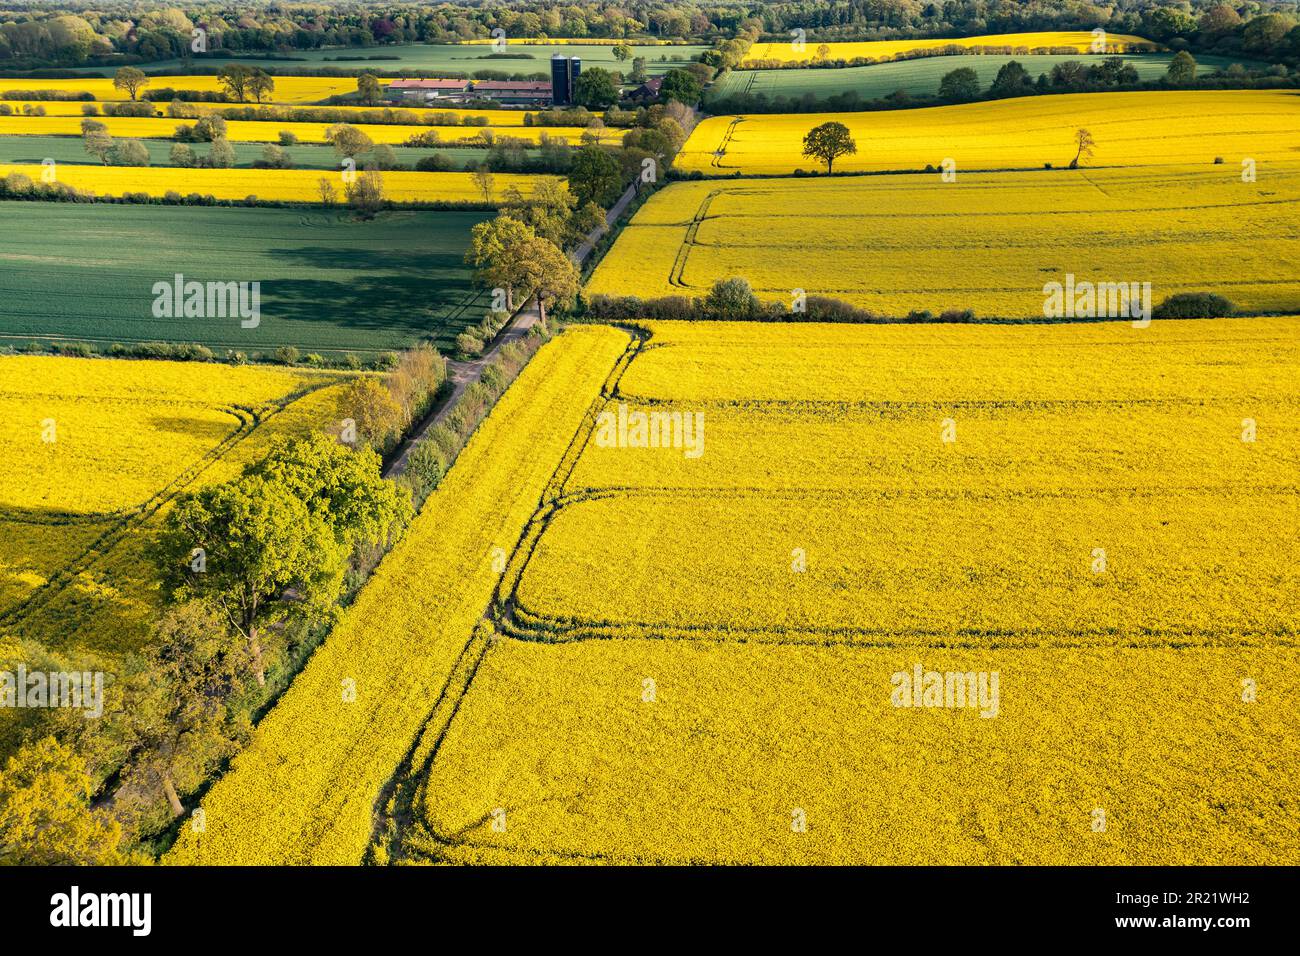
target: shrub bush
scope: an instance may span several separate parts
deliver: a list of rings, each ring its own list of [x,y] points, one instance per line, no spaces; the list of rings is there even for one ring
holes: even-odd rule
[[[1227,299],[1217,294],[1205,292],[1175,294],[1167,298],[1152,311],[1152,318],[1213,318],[1231,316],[1236,312],[1234,305]]]
[[[408,461],[406,473],[412,477],[415,490],[419,493],[426,494],[438,484],[446,470],[446,460],[441,450],[430,442],[426,440],[418,442],[412,449]]]

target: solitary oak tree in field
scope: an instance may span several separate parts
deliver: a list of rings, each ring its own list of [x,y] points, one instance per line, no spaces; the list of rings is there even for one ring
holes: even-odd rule
[[[254,71],[249,67],[238,64],[231,64],[221,69],[218,75],[218,83],[232,96],[239,102],[245,102],[248,94],[248,85]]]
[[[1086,160],[1092,156],[1096,142],[1089,130],[1085,128],[1080,128],[1076,131],[1074,139],[1077,147],[1076,155],[1070,163],[1070,168],[1077,168],[1081,160]]]
[[[365,105],[374,105],[379,102],[382,96],[382,88],[377,78],[372,73],[363,73],[358,78],[357,84],[358,88],[358,98]]]
[[[261,70],[255,70],[248,79],[247,88],[249,94],[259,103],[274,91],[274,78]]]
[[[803,155],[826,162],[828,174],[832,172],[834,160],[843,155],[856,154],[857,147],[847,127],[842,123],[831,121],[816,127],[806,134],[803,141]]]
[[[149,84],[149,79],[144,72],[133,67],[122,67],[115,74],[113,84],[116,89],[126,92],[133,101],[137,99],[139,92]]]

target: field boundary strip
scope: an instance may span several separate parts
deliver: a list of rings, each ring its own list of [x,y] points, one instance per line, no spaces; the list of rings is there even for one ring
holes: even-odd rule
[[[405,854],[406,840],[423,830],[415,809],[428,797],[425,785],[430,770],[486,655],[499,639],[497,624],[510,610],[501,608],[502,599],[509,600],[501,585],[509,576],[510,568],[528,560],[539,536],[538,521],[552,512],[553,501],[560,497],[595,429],[598,415],[613,395],[620,377],[651,335],[640,326],[617,326],[631,338],[593,398],[543,490],[537,507],[522,529],[506,561],[506,570],[484,610],[478,624],[458,656],[450,675],[404,759],[377,801],[370,853],[382,842],[389,823],[393,824],[392,851],[399,857]]]
[[[489,553],[520,534],[613,367],[626,350],[629,336],[601,327],[573,329],[538,351],[474,434],[429,502],[274,708],[259,722],[250,741],[203,798],[210,824],[203,836],[183,831],[164,862],[189,863],[217,859],[224,863],[359,863],[374,856],[376,815],[385,812],[381,800],[394,791],[394,776],[412,754],[411,746],[457,699],[475,671],[476,642],[499,580]],[[338,673],[352,674],[366,690],[352,703],[339,703]],[[265,806],[271,780],[280,796],[265,813],[247,813],[248,806]],[[457,563],[468,552],[483,555],[467,574]],[[432,575],[421,568],[431,560],[437,568]]]

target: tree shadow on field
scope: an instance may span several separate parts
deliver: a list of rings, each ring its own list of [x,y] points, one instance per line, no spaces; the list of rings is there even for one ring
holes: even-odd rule
[[[458,301],[470,292],[467,280],[451,285],[408,276],[356,277],[338,281],[277,279],[264,281],[261,288],[262,329],[268,328],[268,320],[282,320],[331,326],[343,332],[350,330],[386,331],[407,335],[421,335],[438,331],[442,323],[436,316],[452,301]]]
[[[158,431],[195,438],[213,447],[224,440],[239,426],[239,422],[233,417],[216,420],[177,414],[175,415],[156,415],[149,419],[149,426]]]
[[[399,242],[386,250],[317,246],[272,250],[269,254],[278,261],[299,268],[340,273],[337,278],[276,278],[263,280],[261,287],[261,308],[264,318],[330,325],[343,330],[353,329],[394,332],[408,337],[444,332],[438,315],[470,294],[470,273],[459,250],[408,249]],[[463,316],[464,323],[479,320],[477,312]]]
[[[405,247],[399,242],[394,242],[390,248],[378,250],[344,246],[309,246],[268,250],[268,254],[274,259],[299,267],[318,269],[337,269],[363,273],[416,272],[424,273],[463,272],[467,269],[462,260],[463,250],[437,250]]]
[[[0,629],[36,642],[57,653],[94,653],[110,660],[125,652],[137,651],[147,634],[151,610],[149,601],[157,586],[157,572],[145,551],[156,530],[149,524],[134,527],[124,526],[120,518],[73,514],[52,509],[6,507],[3,512],[5,522],[20,522],[31,530],[30,536],[37,542],[48,535],[52,547],[60,536],[76,535],[67,545],[67,553],[54,562],[44,561],[46,582],[0,612]],[[22,555],[14,555],[14,562],[21,565]]]

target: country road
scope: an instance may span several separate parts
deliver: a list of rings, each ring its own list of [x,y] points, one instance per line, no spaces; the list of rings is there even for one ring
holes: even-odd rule
[[[384,472],[385,477],[392,478],[405,472],[411,450],[431,428],[441,423],[456,405],[466,389],[480,378],[485,368],[497,355],[505,344],[521,339],[540,319],[536,301],[531,298],[503,329],[482,356],[471,361],[447,360],[447,376],[454,386],[452,390],[401,443]],[[591,253],[596,243],[621,216],[638,193],[637,185],[634,181],[620,197],[607,213],[604,225],[592,231],[581,244],[570,253],[570,257],[579,268]]]
[[[402,441],[384,472],[385,477],[392,478],[405,472],[412,447],[432,428],[441,423],[456,405],[467,388],[481,377],[485,368],[499,353],[502,347],[523,337],[540,319],[535,300],[531,300],[511,319],[481,356],[469,361],[447,360],[447,377],[453,384],[453,388],[425,419]]]

